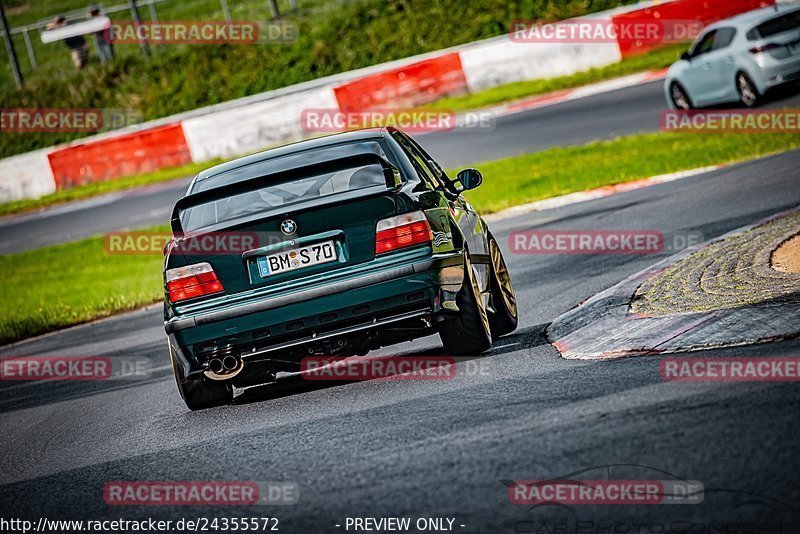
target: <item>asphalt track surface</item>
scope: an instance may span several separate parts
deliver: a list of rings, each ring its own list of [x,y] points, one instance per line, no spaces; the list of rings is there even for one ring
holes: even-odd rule
[[[659,130],[661,112],[666,106],[662,92],[663,80],[499,117],[492,131],[478,130],[430,133],[419,137],[422,144],[445,167],[462,167],[484,161],[521,154],[558,146],[578,145],[597,140],[611,139],[618,136]],[[185,179],[129,191],[115,193],[19,216],[0,219],[0,254],[7,254],[119,230],[134,229],[167,223],[174,203],[184,192],[190,180]],[[766,107],[800,107],[800,98],[791,87],[785,94],[778,94]]]
[[[132,381],[1,383],[0,392],[0,506],[2,517],[63,519],[277,517],[281,533],[345,532],[347,517],[454,517],[455,532],[671,532],[800,532],[800,386],[796,383],[676,383],[661,380],[658,355],[603,362],[563,360],[542,334],[548,323],[586,298],[661,259],[662,255],[512,255],[506,246],[510,232],[535,228],[680,231],[702,232],[707,240],[800,204],[800,150],[682,180],[495,222],[491,228],[503,246],[520,304],[521,326],[484,356],[459,364],[452,380],[369,381],[324,387],[308,381],[280,389],[265,387],[229,407],[189,413],[179,397],[168,368],[165,339],[158,306],[1,348],[2,355],[100,355],[116,358],[144,357],[159,369],[148,378]],[[706,489],[702,503],[689,505],[531,506],[510,504],[504,480],[587,479],[699,480]],[[291,481],[300,487],[296,505],[236,507],[106,506],[101,493],[106,482],[132,480],[183,481]],[[800,340],[712,352],[716,355],[798,356]],[[442,355],[436,336],[382,350],[382,354]]]

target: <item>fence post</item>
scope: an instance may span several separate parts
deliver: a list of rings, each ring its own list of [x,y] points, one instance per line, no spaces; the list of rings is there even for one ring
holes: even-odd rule
[[[5,43],[17,88],[21,89],[24,84],[24,81],[14,46],[8,26],[4,8],[2,0],[0,0],[0,29],[3,30]]]
[[[220,0],[221,7],[224,15],[225,20],[229,22],[231,21],[231,16],[229,8],[227,2],[227,0]]]
[[[129,4],[135,28],[139,28],[141,24],[141,20],[137,5],[136,4],[136,0],[129,0]],[[140,42],[145,56],[150,57],[150,52],[148,44],[146,38],[142,38]]]
[[[278,20],[280,20],[280,13],[278,5],[276,0],[269,0],[270,7],[272,14],[273,19]]]
[[[32,69],[36,69],[38,67],[34,51],[29,35],[29,31],[27,27],[23,31],[23,35],[27,50]]]
[[[158,17],[156,8],[155,4],[155,0],[150,0],[150,3],[148,4],[148,8],[151,20],[153,21],[157,21]]]

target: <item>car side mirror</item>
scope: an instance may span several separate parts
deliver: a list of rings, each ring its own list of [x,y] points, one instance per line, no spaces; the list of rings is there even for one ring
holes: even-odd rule
[[[477,169],[471,168],[460,171],[457,175],[457,179],[462,185],[464,190],[469,190],[474,189],[481,185],[482,181],[482,174]]]
[[[683,60],[687,61],[691,61],[692,57],[690,53],[688,51],[681,53],[680,59]]]

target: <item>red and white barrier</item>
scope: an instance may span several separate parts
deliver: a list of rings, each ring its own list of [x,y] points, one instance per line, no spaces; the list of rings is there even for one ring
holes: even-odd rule
[[[674,0],[669,2],[631,11],[613,16],[612,19],[615,24],[622,24],[634,21],[639,22],[651,20],[655,21],[664,20],[698,20],[708,25],[714,22],[734,16],[741,13],[775,4],[775,0]],[[656,41],[645,41],[640,42],[622,41],[619,45],[621,56],[626,57],[648,51],[663,43]]]
[[[179,166],[192,162],[181,123],[177,123],[89,142],[76,144],[55,150],[49,153],[48,158],[57,189],[63,189],[92,182],[110,180],[118,177],[150,172],[163,168]]]
[[[644,51],[662,43],[655,42],[557,43],[514,43],[507,35],[434,53],[376,66],[198,110],[113,133],[93,137],[65,145],[0,160],[0,202],[39,197],[59,189],[193,162],[200,163],[216,158],[228,158],[307,137],[300,120],[304,109],[321,109],[349,112],[359,112],[388,107],[412,107],[433,101],[443,96],[471,92],[514,82],[563,76],[615,63],[624,57]],[[642,3],[592,15],[588,18],[615,22],[653,20],[700,20],[706,24],[766,5],[773,5],[775,0],[649,0]],[[569,91],[555,99],[574,98],[581,91]]]
[[[53,175],[47,155],[49,150],[43,149],[0,160],[0,200],[5,202],[27,198],[37,198],[55,192],[56,187]]]
[[[544,43],[535,45],[526,43],[514,43],[507,39],[502,41],[489,43],[465,50],[460,54],[469,89],[472,92],[510,83],[536,79],[543,79],[570,75],[581,71],[605,66],[618,62],[621,58],[619,47],[614,43]]]
[[[459,52],[451,52],[440,56],[415,62],[405,66],[380,72],[339,85],[334,90],[339,109],[344,112],[361,112],[383,107],[392,106],[401,108],[422,105],[447,95],[467,93],[467,83]]]
[[[304,109],[315,108],[335,109],[337,105],[332,87],[325,87],[294,94],[290,94],[269,100],[231,109],[225,109],[201,116],[187,119],[182,122],[183,128],[193,161],[198,162],[206,161],[216,158],[228,158],[252,152],[283,143],[299,140],[304,137],[300,116]]]

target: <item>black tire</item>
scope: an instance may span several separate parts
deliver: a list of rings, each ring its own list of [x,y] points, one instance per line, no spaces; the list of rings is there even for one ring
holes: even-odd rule
[[[174,358],[170,346],[170,358],[177,387],[182,398],[189,409],[193,411],[226,405],[232,403],[232,393],[227,384],[223,382],[210,380],[206,377],[202,377],[188,380],[182,378],[176,362]]]
[[[740,100],[743,105],[749,108],[757,107],[762,100],[762,96],[755,85],[747,74],[743,72],[738,72],[736,78],[736,85]]]
[[[456,302],[460,311],[457,316],[442,322],[439,327],[439,332],[446,354],[456,356],[477,355],[490,349],[492,344],[491,332],[487,313],[482,303],[476,277],[470,261],[467,256],[464,266],[465,276],[463,285],[456,298]]]
[[[696,109],[686,89],[678,82],[673,82],[670,87],[670,94],[673,106],[678,110],[687,111],[694,109]]]
[[[518,327],[518,312],[515,294],[509,273],[501,251],[494,237],[489,235],[489,248],[491,265],[490,274],[490,280],[492,312],[489,313],[489,323],[493,340],[512,332]]]

